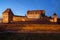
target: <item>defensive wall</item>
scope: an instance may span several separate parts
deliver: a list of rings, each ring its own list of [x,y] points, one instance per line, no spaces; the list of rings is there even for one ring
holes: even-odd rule
[[[0,24],[0,29],[1,27],[4,28],[5,31],[9,31],[22,32],[38,32],[42,31],[47,32],[54,32],[52,31],[56,32],[60,32],[60,24]]]

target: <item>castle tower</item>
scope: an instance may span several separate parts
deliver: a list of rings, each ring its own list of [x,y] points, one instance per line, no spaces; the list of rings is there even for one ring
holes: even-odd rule
[[[53,18],[53,22],[57,22],[57,16],[55,12],[52,17]]]
[[[28,19],[29,18],[38,19],[44,16],[45,16],[45,10],[30,10],[32,11],[28,11],[26,15]]]
[[[14,14],[12,12],[10,8],[8,8],[3,12],[2,17],[3,15],[3,23],[7,23],[11,22]]]

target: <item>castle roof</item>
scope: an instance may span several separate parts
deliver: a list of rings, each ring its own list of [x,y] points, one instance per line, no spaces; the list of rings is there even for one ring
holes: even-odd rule
[[[23,16],[13,15],[16,17],[25,17],[27,16]]]
[[[12,9],[8,8],[2,13],[10,12],[11,10]]]
[[[53,15],[57,15],[55,12]]]
[[[44,10],[27,10],[30,11],[46,11]]]
[[[27,14],[35,14],[33,13],[38,14],[45,14],[45,10],[31,10],[27,11]]]
[[[13,14],[12,10],[9,8],[8,8],[2,13],[9,13]]]

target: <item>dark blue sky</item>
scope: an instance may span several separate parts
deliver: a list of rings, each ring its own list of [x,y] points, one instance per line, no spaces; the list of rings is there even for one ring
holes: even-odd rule
[[[52,16],[52,15],[55,11],[60,19],[60,0],[0,0],[0,18],[2,18],[2,12],[8,8],[11,8],[14,14],[17,15],[23,15],[21,16],[25,15],[28,10],[45,10],[46,12],[47,17],[48,16]]]

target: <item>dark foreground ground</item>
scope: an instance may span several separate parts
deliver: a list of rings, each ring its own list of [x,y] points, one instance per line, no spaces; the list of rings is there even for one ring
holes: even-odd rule
[[[60,40],[60,34],[58,33],[0,33],[0,40]]]
[[[46,31],[46,28],[48,31],[47,27],[51,27],[48,29],[52,31],[53,29],[51,28],[57,29],[59,30],[56,30],[60,32],[60,23],[59,25],[57,24],[49,24],[51,25],[47,24],[0,24],[0,40],[60,40],[60,33],[46,33],[48,32],[42,33],[24,33],[18,32],[20,33],[15,32],[17,33],[8,32],[6,32],[10,30],[11,32],[11,30],[15,31],[19,31],[24,28],[21,28],[23,27],[27,28],[25,27],[34,27],[33,29],[35,29],[35,27],[40,27],[44,27]],[[41,29],[42,28],[40,28],[40,29]],[[39,31],[39,30],[38,29],[38,31]]]

